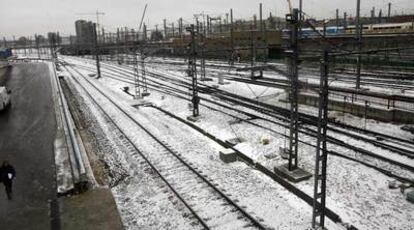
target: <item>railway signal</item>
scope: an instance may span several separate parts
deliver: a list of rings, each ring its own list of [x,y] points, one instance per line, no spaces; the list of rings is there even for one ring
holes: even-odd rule
[[[287,57],[288,77],[290,80],[289,94],[290,108],[290,123],[289,127],[290,131],[289,140],[289,156],[288,163],[274,168],[275,172],[291,181],[298,182],[311,178],[312,174],[298,167],[298,149],[299,115],[298,108],[299,110],[298,100],[299,88],[298,71],[299,59],[298,44],[299,28],[301,23],[300,16],[300,10],[296,8],[292,12],[292,14],[286,14],[286,20],[290,25],[291,29],[290,42],[290,46],[286,53]]]

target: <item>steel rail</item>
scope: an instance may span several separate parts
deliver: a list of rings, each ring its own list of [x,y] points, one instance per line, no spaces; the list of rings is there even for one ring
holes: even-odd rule
[[[269,105],[262,103],[258,103],[257,101],[236,95],[237,97],[233,99],[227,95],[223,95],[213,94],[216,96],[225,100],[233,102],[243,106],[247,108],[255,110],[259,110],[265,114],[286,122],[287,120],[284,113],[283,109],[280,111],[275,111],[276,108],[280,109],[280,108]],[[393,164],[397,165],[410,171],[414,171],[414,167],[409,166],[400,162],[396,161],[390,159],[363,149],[347,144],[340,140],[336,138],[330,137],[329,139],[332,143],[355,151],[364,154],[387,162]],[[408,150],[393,146],[373,140],[364,137],[359,135],[351,134],[333,127],[330,127],[331,130],[351,137],[357,139],[363,139],[368,142],[374,145],[397,153],[412,158],[414,157],[413,152]],[[306,119],[303,121],[313,126],[315,122],[311,115],[307,115]],[[315,132],[314,130],[307,128],[302,127],[305,131],[310,132]],[[275,112],[278,115],[282,115],[284,117],[275,117]],[[154,77],[158,76],[158,74],[150,73]],[[403,142],[408,142],[405,140],[397,140]],[[206,98],[201,98],[204,100],[209,100]],[[212,93],[207,91],[206,93],[210,94]],[[181,83],[179,86],[184,87]],[[120,71],[118,72],[121,74],[123,73]],[[347,128],[346,126],[341,128]],[[245,100],[247,101],[242,101],[242,99]]]
[[[146,128],[134,119],[130,114],[125,111],[115,102],[106,94],[92,83],[78,71],[73,68],[71,68],[81,76],[93,87],[102,95],[108,100],[121,112],[151,137],[160,145],[170,153],[183,164],[195,174],[199,178],[222,197],[226,201],[233,206],[241,213],[256,227],[260,229],[268,229],[262,225],[259,221],[254,218],[242,208],[220,190],[207,179],[185,161],[169,147],[164,143],[160,140]],[[150,163],[148,159],[145,157],[148,163]],[[141,151],[140,154],[144,155]],[[161,177],[163,175],[159,174]]]

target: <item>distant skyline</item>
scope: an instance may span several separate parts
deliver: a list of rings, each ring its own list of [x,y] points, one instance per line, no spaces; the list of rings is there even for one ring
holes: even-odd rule
[[[185,23],[193,22],[193,15],[202,12],[215,16],[225,17],[225,13],[229,12],[230,8],[233,8],[235,19],[243,18],[247,19],[259,14],[259,3],[263,3],[264,11],[264,18],[267,18],[270,12],[274,15],[282,17],[288,12],[288,5],[287,0],[183,0],[176,1],[158,0],[40,0],[15,0],[9,1],[1,0],[2,14],[0,14],[0,36],[11,40],[13,34],[17,38],[21,36],[32,36],[36,33],[45,34],[50,31],[58,31],[63,35],[75,34],[74,22],[79,19],[96,21],[95,10],[106,13],[100,19],[107,31],[115,31],[117,27],[138,28],[144,5],[148,3],[147,15],[144,22],[151,28],[157,24],[161,26],[165,17],[169,24],[173,22],[177,25],[177,20],[182,17]],[[355,16],[356,0],[303,0],[304,12],[318,19],[335,17],[335,11],[339,7],[341,18],[345,10],[350,15]],[[392,13],[414,13],[414,0],[361,0],[361,14],[369,16],[372,7],[376,7],[376,13],[383,9],[383,16],[387,14],[388,1],[393,4]],[[299,0],[291,0],[294,7],[298,6]],[[91,15],[79,15],[85,13],[91,13]]]

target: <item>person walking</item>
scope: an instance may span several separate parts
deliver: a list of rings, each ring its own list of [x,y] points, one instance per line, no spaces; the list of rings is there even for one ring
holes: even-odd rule
[[[14,167],[11,165],[10,165],[8,161],[4,161],[1,167],[0,168],[0,181],[2,181],[5,187],[8,199],[11,200],[12,198],[12,184],[13,180],[16,176],[16,173]]]

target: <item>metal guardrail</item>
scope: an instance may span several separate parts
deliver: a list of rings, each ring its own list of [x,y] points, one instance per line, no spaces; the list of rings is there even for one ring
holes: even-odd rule
[[[63,143],[59,148],[66,150],[57,155],[55,152],[55,161],[57,169],[57,173],[60,173],[57,187],[60,195],[76,192],[83,191],[86,187],[88,183],[88,177],[81,151],[80,145],[75,130],[75,126],[69,110],[68,104],[64,95],[62,89],[57,73],[55,64],[52,64],[54,73],[52,77],[52,86],[55,90],[55,96],[59,106],[59,108],[56,112],[59,120],[58,125],[59,125],[57,138],[61,138],[60,142]],[[56,157],[64,158],[62,159],[56,159]]]

